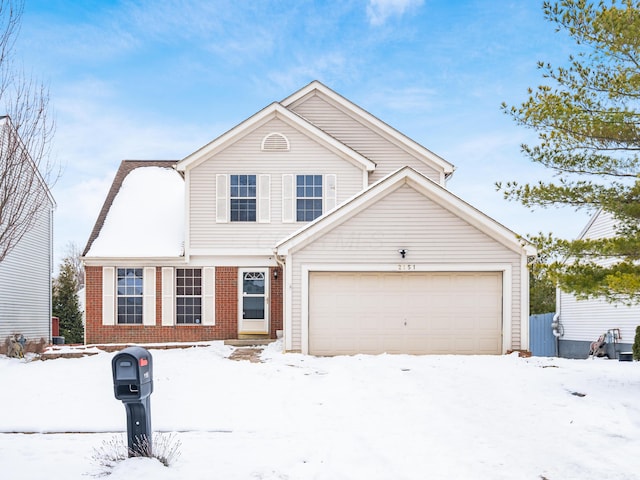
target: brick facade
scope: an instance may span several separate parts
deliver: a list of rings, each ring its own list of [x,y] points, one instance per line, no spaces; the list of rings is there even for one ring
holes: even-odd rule
[[[161,267],[156,267],[156,314],[155,325],[102,325],[102,304],[103,300],[102,283],[102,267],[90,266],[85,269],[86,281],[86,344],[189,342],[232,339],[238,337],[238,267],[216,267],[215,278],[215,326],[193,325],[184,325],[162,326],[162,282]],[[276,331],[283,329],[283,288],[282,269],[273,266],[270,270],[270,338],[276,338]],[[273,275],[277,271],[277,278]]]

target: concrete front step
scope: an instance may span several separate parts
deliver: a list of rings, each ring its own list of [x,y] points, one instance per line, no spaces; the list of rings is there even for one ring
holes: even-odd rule
[[[277,340],[261,337],[263,338],[249,338],[229,339],[224,341],[224,344],[227,345],[237,347],[262,346],[268,345]]]

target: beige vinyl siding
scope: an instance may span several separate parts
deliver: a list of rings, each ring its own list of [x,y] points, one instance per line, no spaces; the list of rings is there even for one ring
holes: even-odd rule
[[[38,341],[42,338],[50,340],[51,292],[51,234],[53,211],[49,208],[45,208],[41,212],[33,228],[25,234],[21,240],[0,264],[0,341],[4,341],[11,334],[22,333],[28,341]]]
[[[272,248],[276,242],[298,229],[302,223],[282,223],[282,174],[337,174],[337,200],[340,204],[362,190],[364,174],[360,168],[333,153],[282,121],[274,119],[253,131],[211,159],[200,164],[190,172],[189,206],[190,210],[190,248],[195,249],[243,248]],[[216,202],[218,197],[215,186],[220,183],[220,174],[253,174],[270,176],[270,190],[269,198],[270,212],[268,223],[242,222],[216,223]],[[261,150],[262,139],[271,132],[277,132],[286,136],[290,143],[290,150],[283,152],[266,152]]]
[[[325,264],[380,264],[396,266],[402,262],[418,265],[457,264],[471,265],[492,264],[511,265],[511,320],[511,348],[519,348],[521,339],[520,320],[521,291],[520,286],[521,256],[504,246],[407,185],[403,185],[363,211],[357,214],[310,244],[292,254],[292,350],[301,350],[302,265]],[[407,258],[403,261],[398,252],[399,247],[408,250]]]
[[[295,106],[293,110],[325,131],[363,155],[376,163],[376,170],[369,175],[369,184],[374,183],[394,171],[405,166],[410,166],[435,182],[440,183],[440,171],[431,167],[374,131],[371,127],[362,124],[337,107],[316,95],[314,95],[302,103]]]

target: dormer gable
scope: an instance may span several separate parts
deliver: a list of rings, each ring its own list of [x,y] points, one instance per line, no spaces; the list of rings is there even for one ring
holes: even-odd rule
[[[176,167],[178,171],[185,171],[200,164],[239,140],[249,133],[276,118],[280,120],[318,142],[331,151],[365,171],[369,172],[375,170],[375,163],[314,125],[295,113],[285,108],[281,104],[274,102],[259,112],[180,161]],[[281,133],[273,132],[263,139],[262,150],[270,151],[271,149],[288,150],[288,140]]]

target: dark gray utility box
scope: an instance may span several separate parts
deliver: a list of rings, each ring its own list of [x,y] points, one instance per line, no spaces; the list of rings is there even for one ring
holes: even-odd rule
[[[633,361],[633,352],[620,352],[618,357],[619,361]]]

